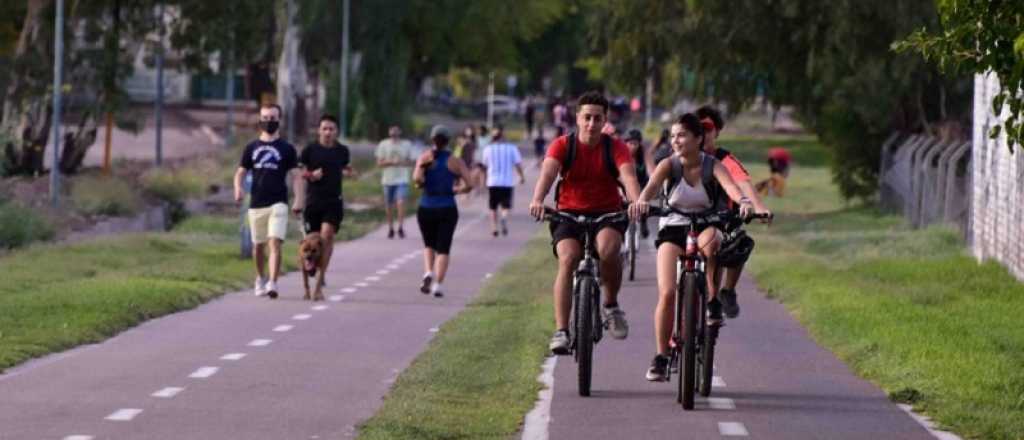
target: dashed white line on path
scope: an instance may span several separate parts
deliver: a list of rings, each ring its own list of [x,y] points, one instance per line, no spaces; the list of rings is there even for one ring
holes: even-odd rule
[[[257,339],[252,341],[247,345],[256,347],[261,346],[265,346],[269,345],[272,341],[273,340],[265,339]]]
[[[84,435],[71,435],[63,438],[63,440],[93,440],[94,436]]]
[[[211,377],[218,372],[219,368],[210,366],[201,367],[188,376],[191,378],[202,379]]]
[[[487,279],[491,278],[493,275],[492,273],[488,273],[486,274],[485,274],[484,278]]]
[[[275,332],[286,332],[290,331],[294,327],[291,325],[278,325],[272,330]]]
[[[386,275],[390,273],[390,272],[391,271],[382,269],[383,270],[377,270],[376,273],[378,275]]]
[[[389,270],[396,270],[401,266],[398,264],[388,264],[390,265],[386,266]]]
[[[310,319],[312,315],[308,314],[297,314],[292,317],[293,320],[306,320]]]
[[[439,328],[435,327],[431,328],[429,330],[430,333],[435,333],[439,332]]]
[[[120,409],[109,415],[104,419],[114,421],[130,421],[144,411],[141,409],[127,408],[125,409]]]
[[[542,371],[537,380],[545,386],[538,392],[538,399],[534,408],[525,416],[522,440],[548,440],[549,436],[548,428],[551,418],[550,411],[553,394],[554,370],[557,363],[558,356],[552,356],[547,358],[543,365]]]
[[[326,305],[316,305],[318,306],[313,306],[311,309],[315,311],[322,311],[327,309],[329,307]]]
[[[223,360],[235,361],[240,360],[246,356],[246,354],[244,353],[230,353],[221,357],[220,359]]]
[[[332,302],[338,302],[342,301],[345,297],[344,295],[333,295],[329,297],[328,300]]]
[[[724,380],[719,376],[713,376],[712,381],[712,387],[715,388],[722,388],[726,387],[726,384]]]
[[[749,433],[743,424],[738,422],[719,422],[718,425],[720,434],[723,436],[749,436]]]
[[[367,281],[372,282],[380,281],[382,279],[378,276],[368,276],[363,280]]]
[[[367,287],[368,285],[368,283],[364,282],[360,282],[353,284],[358,287]]]
[[[167,387],[162,389],[151,394],[152,397],[165,398],[171,398],[180,393],[185,388],[177,387]]]
[[[723,410],[735,410],[735,405],[733,400],[728,398],[719,398],[709,397],[707,400],[710,408],[714,409]]]
[[[341,289],[341,292],[344,293],[355,293],[358,289],[350,287],[346,288]]]

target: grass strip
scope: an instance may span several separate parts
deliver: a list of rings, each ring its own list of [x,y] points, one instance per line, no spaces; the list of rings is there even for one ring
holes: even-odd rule
[[[171,232],[134,234],[100,238],[79,243],[34,245],[0,257],[0,339],[0,371],[30,359],[88,343],[99,342],[149,319],[195,307],[226,292],[249,286],[253,275],[252,260],[239,258],[239,226],[237,217],[198,216],[188,219]],[[340,241],[361,236],[378,225],[382,215],[377,209],[348,214],[339,234]],[[295,269],[294,258],[286,258],[298,252],[295,231],[292,227],[283,251],[282,267],[287,271]]]
[[[519,430],[524,415],[533,407],[540,385],[537,380],[540,365],[547,353],[546,345],[552,331],[550,283],[556,268],[550,254],[549,239],[538,235],[528,243],[523,253],[511,260],[485,284],[479,296],[458,315],[443,325],[426,350],[401,374],[377,414],[360,426],[360,439],[405,439],[508,438]]]

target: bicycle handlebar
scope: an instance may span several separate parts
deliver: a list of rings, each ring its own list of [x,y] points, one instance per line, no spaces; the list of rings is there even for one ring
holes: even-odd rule
[[[650,206],[647,216],[656,217],[665,217],[672,214],[676,214],[684,217],[692,223],[697,224],[731,223],[738,220],[748,225],[753,219],[772,219],[774,214],[770,213],[757,214],[757,213],[751,214],[742,219],[735,210],[722,210],[716,211],[710,210],[698,212],[683,212],[671,206],[666,206],[662,207]]]
[[[597,216],[582,214],[575,214],[559,210],[545,206],[543,218],[544,221],[567,222],[582,225],[592,225],[606,222],[623,221],[628,221],[627,211],[618,211],[604,214]]]

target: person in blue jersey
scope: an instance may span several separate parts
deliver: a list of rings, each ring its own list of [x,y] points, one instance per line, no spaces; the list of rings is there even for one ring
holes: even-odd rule
[[[417,161],[413,175],[414,183],[423,190],[417,213],[417,220],[424,243],[424,263],[425,271],[420,289],[423,294],[431,294],[439,298],[443,296],[442,284],[448,269],[450,248],[458,220],[458,211],[455,197],[455,193],[466,193],[472,190],[472,181],[469,176],[469,170],[461,159],[455,156],[447,149],[451,137],[449,129],[442,125],[437,125],[432,128],[430,136],[433,147],[422,154]]]

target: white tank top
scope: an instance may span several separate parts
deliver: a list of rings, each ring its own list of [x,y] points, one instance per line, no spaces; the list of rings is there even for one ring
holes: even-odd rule
[[[680,211],[689,213],[694,212],[702,212],[711,208],[712,205],[705,189],[702,181],[698,181],[694,187],[688,184],[685,178],[681,178],[669,195],[668,204],[674,208]],[[688,220],[677,214],[673,213],[668,216],[661,219],[659,223],[659,228],[663,228],[667,226],[683,226],[688,224]],[[678,156],[672,155],[669,160],[679,160]],[[703,154],[700,154],[702,164],[704,159]]]

